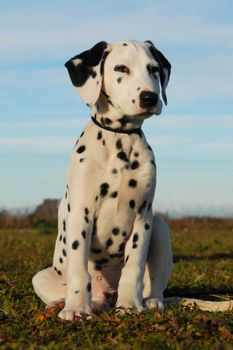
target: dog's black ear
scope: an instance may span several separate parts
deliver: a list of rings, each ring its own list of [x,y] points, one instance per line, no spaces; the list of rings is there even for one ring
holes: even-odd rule
[[[65,63],[65,67],[67,68],[72,82],[76,89],[87,105],[91,106],[96,103],[100,93],[102,84],[103,68],[104,62],[109,52],[107,51],[108,45],[106,42],[103,41],[98,43],[93,47],[89,50],[83,52],[75,56]]]
[[[162,93],[162,97],[165,104],[167,105],[166,88],[168,84],[170,76],[171,69],[171,65],[170,63],[162,53],[158,50],[157,49],[152,42],[148,40],[144,42],[147,44],[150,51],[155,60],[158,62],[160,70],[159,75],[160,73],[160,81]]]

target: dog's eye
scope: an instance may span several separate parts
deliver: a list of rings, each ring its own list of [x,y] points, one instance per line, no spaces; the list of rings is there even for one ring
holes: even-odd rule
[[[151,66],[151,69],[150,70],[152,74],[155,74],[159,72],[159,67],[155,66]]]
[[[150,75],[151,74],[156,75],[159,71],[159,67],[150,65],[149,63],[147,66],[147,69]]]
[[[124,65],[116,65],[114,69],[114,71],[119,71],[120,72],[129,74],[130,72],[129,68]]]

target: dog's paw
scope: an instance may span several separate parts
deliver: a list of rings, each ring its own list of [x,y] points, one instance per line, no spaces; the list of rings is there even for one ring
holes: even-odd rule
[[[84,316],[89,316],[86,318],[90,319],[91,312],[91,308],[90,307],[78,308],[67,308],[65,307],[58,315],[58,317],[64,320],[71,321],[75,320],[75,318],[81,318]]]
[[[52,302],[50,302],[50,303],[46,305],[45,309],[45,313],[48,315],[53,314],[55,311],[60,310],[64,308],[65,303],[64,299],[60,299],[60,300]]]
[[[146,300],[145,298],[143,304],[145,305],[147,309],[154,309],[158,311],[159,311],[159,313],[163,314],[165,309],[164,303],[159,299],[157,298],[147,298]]]
[[[146,311],[146,309],[142,304],[138,303],[129,302],[119,301],[116,305],[116,310],[118,314],[123,315],[127,313],[129,313],[129,314],[136,311],[136,312],[141,313],[145,311]]]

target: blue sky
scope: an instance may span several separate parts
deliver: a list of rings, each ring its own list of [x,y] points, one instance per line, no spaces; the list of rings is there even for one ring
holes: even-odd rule
[[[172,74],[167,93],[168,103],[160,117],[153,117],[146,121],[143,129],[155,153],[158,169],[158,179],[155,203],[156,210],[173,214],[192,214],[233,215],[233,39],[233,2],[229,0],[216,1],[202,0],[189,1],[179,0],[167,1],[147,0],[81,1],[67,0],[31,1],[27,0],[15,1],[0,0],[0,208],[31,207],[41,202],[43,198],[61,198],[65,184],[66,167],[73,144],[88,120],[89,112],[71,85],[64,64],[67,59],[90,47],[100,40],[111,41],[123,39],[150,40],[165,54],[172,64]]]

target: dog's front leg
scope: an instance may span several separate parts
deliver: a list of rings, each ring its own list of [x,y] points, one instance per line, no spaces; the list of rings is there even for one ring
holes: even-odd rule
[[[59,314],[59,318],[67,320],[73,320],[75,316],[79,317],[83,314],[91,314],[91,279],[88,270],[88,258],[90,249],[91,233],[91,220],[88,216],[86,208],[76,208],[68,215],[67,222],[67,283],[65,303],[64,309]]]
[[[125,264],[123,268],[118,288],[118,293],[117,308],[121,308],[128,309],[135,307],[140,312],[144,310],[142,300],[143,278],[146,264],[147,256],[151,233],[152,221],[152,216],[150,215],[142,216],[138,214],[135,220],[132,233],[126,245],[125,250]]]

